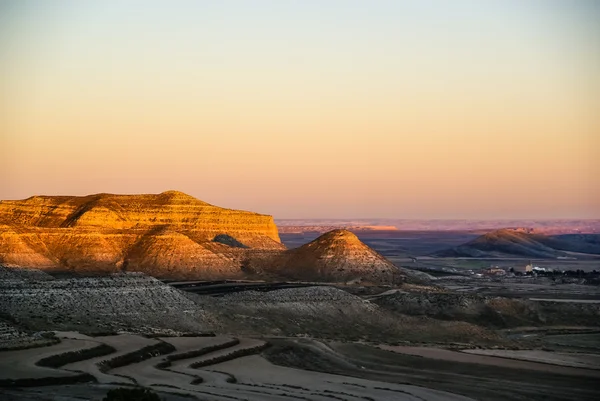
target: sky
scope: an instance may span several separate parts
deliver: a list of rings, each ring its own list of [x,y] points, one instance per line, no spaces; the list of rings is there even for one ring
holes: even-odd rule
[[[18,199],[36,195],[82,195],[94,193],[159,193],[174,188],[216,205],[270,214],[278,218],[366,218],[499,219],[600,218],[600,23],[600,3],[591,0],[389,1],[320,0],[190,1],[57,1],[0,0],[0,199]]]

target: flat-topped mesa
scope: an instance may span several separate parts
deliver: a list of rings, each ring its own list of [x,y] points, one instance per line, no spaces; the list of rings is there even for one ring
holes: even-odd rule
[[[226,233],[236,238],[236,234],[246,236],[250,232],[261,234],[279,243],[280,239],[272,217],[256,213],[222,208],[214,206],[178,191],[168,191],[155,195],[125,195],[99,194],[80,197],[76,196],[35,196],[24,200],[10,201],[0,201],[0,223],[45,228],[66,228],[70,227],[112,229],[146,229],[164,225],[175,226],[178,230],[182,229],[205,233],[207,239],[211,236]]]
[[[157,277],[216,278],[239,277],[242,273],[239,267],[242,252],[258,250],[284,250],[276,226],[271,216],[251,212],[221,208],[176,191],[168,191],[160,194],[138,195],[99,194],[86,196],[35,196],[24,200],[0,201],[0,263],[13,266],[93,272],[108,272],[122,270],[146,271]],[[234,244],[242,244],[243,248],[213,241],[216,238],[231,238]]]

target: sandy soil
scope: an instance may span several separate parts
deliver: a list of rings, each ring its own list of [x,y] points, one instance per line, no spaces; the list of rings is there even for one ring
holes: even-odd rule
[[[47,357],[71,351],[81,350],[98,346],[100,342],[88,340],[75,340],[65,339],[60,343],[52,346],[13,351],[0,352],[0,379],[15,379],[66,376],[72,375],[74,373],[62,370],[36,366],[35,363],[40,360]]]
[[[233,374],[240,382],[257,385],[266,385],[278,389],[285,389],[291,385],[302,387],[296,390],[298,395],[309,396],[315,393],[328,394],[329,392],[341,394],[351,394],[360,398],[366,396],[379,400],[469,400],[469,398],[416,386],[400,385],[356,378],[290,368],[274,365],[260,356],[253,355],[215,365],[213,369]]]
[[[173,345],[177,350],[174,354],[186,352],[193,350],[200,349],[210,346],[227,342],[233,339],[232,337],[222,336],[217,336],[215,337],[161,337],[160,340],[167,342]]]
[[[239,338],[240,343],[238,345],[221,350],[215,351],[199,357],[173,361],[171,366],[167,369],[171,371],[188,375],[200,377],[206,383],[226,383],[229,376],[218,372],[211,371],[212,367],[207,367],[204,369],[195,369],[190,367],[191,364],[210,359],[216,356],[225,355],[230,353],[235,350],[239,349],[250,348],[264,343],[263,341],[245,338]],[[205,346],[221,344],[231,341],[231,337],[220,336],[212,338],[212,342],[207,342]]]
[[[156,365],[166,360],[165,355],[160,355],[138,363],[121,367],[110,371],[110,375],[121,375],[131,378],[140,385],[149,386],[155,384],[165,384],[171,386],[176,386],[182,388],[188,388],[192,380],[196,377],[202,377],[196,373],[192,376],[172,371],[157,369]],[[165,337],[160,339],[171,344],[177,349],[173,354],[177,354],[203,348],[209,346],[226,342],[232,339],[229,337]],[[184,359],[186,360],[174,361],[174,363],[181,363],[190,359]]]
[[[105,360],[114,358],[118,356],[123,355],[148,345],[155,344],[159,341],[136,335],[123,334],[115,336],[95,337],[94,340],[111,346],[117,350],[117,352],[107,355],[89,359],[63,366],[62,369],[89,373],[95,377],[99,383],[124,383],[133,384],[132,380],[125,378],[100,372],[99,368],[97,364]]]
[[[158,341],[134,335],[123,335],[91,338],[77,333],[58,333],[64,342],[56,346],[2,353],[0,366],[2,372],[6,372],[11,364],[18,364],[18,378],[67,375],[69,371],[35,367],[35,362],[43,357],[77,349],[93,347],[103,342],[117,349],[117,353],[67,365],[65,368],[87,372],[95,376],[100,383],[124,382],[122,375],[129,378],[135,383],[168,393],[192,395],[202,400],[288,401],[294,399],[329,401],[336,399],[349,401],[357,399],[391,401],[395,400],[468,401],[470,398],[428,388],[369,380],[340,375],[326,374],[274,365],[259,355],[242,357],[218,364],[210,365],[200,369],[193,369],[188,366],[194,362],[210,360],[218,356],[229,355],[237,350],[251,348],[263,344],[262,340],[242,338],[239,344],[198,357],[178,360],[167,369],[155,368],[157,364],[165,360],[164,355],[154,357],[141,362],[111,370],[105,374],[99,372],[96,364],[102,360],[127,352],[131,352]],[[232,337],[218,336],[214,337],[167,337],[159,339],[174,345],[178,349],[174,354],[181,353],[231,341]],[[68,393],[69,386],[61,386],[60,397],[66,400],[75,399],[83,391],[81,385],[77,385],[75,393]],[[44,399],[32,389],[22,399]],[[329,348],[316,341],[313,347],[321,352],[327,352]],[[89,384],[90,394],[98,392],[99,384]],[[14,390],[9,390],[4,398],[16,400]],[[194,378],[202,378],[204,382],[193,384]]]
[[[317,341],[308,340],[272,340],[274,345],[263,353],[271,362],[287,367],[306,369],[390,383],[411,384],[464,395],[476,399],[489,401],[528,400],[550,401],[561,400],[598,400],[598,376],[566,375],[567,374],[535,370],[526,370],[519,367],[509,367],[431,358],[387,351],[362,344],[352,343],[326,342],[330,350],[326,352],[319,352],[317,347],[305,346]],[[589,373],[596,375],[597,371],[540,364],[557,368]],[[524,361],[511,361],[521,364],[532,363]],[[334,359],[330,355],[332,351],[336,354]]]
[[[383,350],[435,359],[457,362],[480,364],[518,369],[524,369],[570,375],[596,377],[600,378],[600,372],[577,369],[577,367],[589,367],[587,366],[576,366],[573,364],[564,364],[558,363],[560,357],[557,356],[555,365],[563,365],[559,366],[550,365],[540,356],[536,359],[532,356],[545,351],[518,351],[496,350],[463,350],[460,352],[437,348],[424,347],[394,346],[382,345],[378,347]],[[510,360],[507,355],[513,353],[522,353],[526,353],[519,357]],[[545,352],[547,361],[551,359],[551,355],[558,353]],[[597,356],[590,355],[590,357],[600,358]],[[572,360],[577,359],[573,355]],[[523,359],[519,362],[515,359]],[[530,358],[526,357],[529,352]],[[583,355],[581,361],[585,360]]]
[[[92,395],[117,383],[134,383],[161,391],[165,400],[178,399],[174,394],[193,396],[201,400],[288,401],[292,399],[323,401],[339,400],[348,401],[360,400],[385,401],[392,400],[465,401],[475,399],[490,401],[525,400],[596,400],[600,370],[588,369],[506,358],[505,351],[494,350],[485,355],[428,347],[382,346],[378,348],[356,343],[325,342],[308,339],[287,338],[270,339],[271,347],[261,354],[245,356],[196,369],[190,368],[191,364],[262,344],[263,340],[240,337],[240,343],[198,357],[176,360],[167,368],[156,368],[157,364],[166,360],[167,355],[159,355],[146,360],[111,370],[105,374],[100,373],[96,364],[101,360],[136,350],[159,341],[167,341],[177,348],[170,356],[232,341],[230,336],[202,337],[168,337],[153,339],[127,334],[94,338],[75,333],[57,333],[64,341],[56,346],[0,353],[0,372],[6,376],[6,371],[16,378],[55,377],[74,373],[61,369],[38,368],[34,363],[41,358],[77,349],[88,348],[104,343],[117,349],[117,353],[71,364],[63,368],[91,373],[101,384],[62,386],[55,395],[63,400],[74,401],[87,385]],[[573,354],[544,353],[530,351],[517,356],[547,361],[550,354],[568,365]],[[23,391],[23,400],[42,400],[41,396],[32,388]],[[0,388],[0,399],[18,400],[18,393]],[[591,356],[587,363],[597,363],[597,357]]]
[[[552,352],[537,350],[496,350],[474,349],[463,350],[461,351],[470,354],[490,356],[518,360],[537,362],[544,364],[549,364],[569,367],[593,369],[600,370],[600,355],[587,354],[583,353],[574,353]],[[598,372],[597,377],[600,377],[600,372]]]

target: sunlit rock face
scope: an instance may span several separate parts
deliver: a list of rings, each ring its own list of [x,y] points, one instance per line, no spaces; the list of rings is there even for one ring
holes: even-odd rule
[[[285,249],[280,241],[277,229],[271,216],[213,206],[176,190],[154,195],[122,195],[100,194],[81,197],[69,196],[35,196],[24,200],[0,201],[0,264],[54,270],[68,270],[86,272],[142,271],[163,278],[230,278],[243,276],[240,264],[248,252]],[[245,247],[227,245],[212,240],[219,236],[227,236]]]
[[[289,257],[284,266],[287,274],[295,275],[299,278],[314,279],[320,278],[329,281],[358,281],[376,283],[386,283],[401,282],[403,278],[399,271],[394,265],[358,239],[356,235],[346,230],[334,230],[320,236],[315,240],[299,248],[289,251]]]
[[[143,272],[158,278],[178,280],[193,279],[206,280],[252,278],[337,282],[376,283],[392,284],[403,281],[405,276],[399,269],[363,243],[351,232],[344,230],[334,230],[299,248],[287,251],[282,244],[272,217],[255,213],[221,208],[205,203],[181,192],[170,191],[155,195],[122,195],[100,194],[81,197],[67,196],[36,196],[24,200],[0,202],[0,264],[13,267],[35,268],[48,271],[65,271],[79,273]]]
[[[277,275],[296,280],[346,283],[379,284],[399,284],[406,280],[407,275],[382,256],[359,240],[356,235],[347,230],[336,229],[322,235],[313,241],[298,248],[285,251],[256,253],[248,262],[248,270]]]

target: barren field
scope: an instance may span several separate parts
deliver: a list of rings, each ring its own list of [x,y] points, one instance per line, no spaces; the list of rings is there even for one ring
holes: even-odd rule
[[[394,383],[407,383],[460,394],[482,400],[597,400],[599,371],[561,367],[562,371],[551,372],[541,366],[541,370],[531,369],[530,362],[516,361],[510,366],[503,366],[502,358],[495,358],[497,363],[490,359],[488,364],[482,364],[480,360],[462,361],[432,358],[430,353],[426,356],[402,354],[374,348],[366,345],[351,343],[328,343],[333,353],[320,352],[309,344],[284,341],[266,352],[267,358],[275,363],[298,368],[311,369]],[[585,372],[589,375],[579,374]]]
[[[538,350],[494,350],[468,349],[462,351],[470,354],[490,356],[536,362],[555,365],[579,368],[594,369],[600,369],[600,355],[587,354],[581,353],[572,353],[550,352]],[[600,377],[600,372],[594,372],[594,376]],[[589,375],[584,372],[578,371],[578,374],[585,375]]]
[[[159,393],[164,401],[178,401],[185,397],[203,400],[399,400],[551,400],[597,400],[600,376],[598,350],[598,303],[531,301],[532,294],[543,293],[561,300],[598,295],[598,286],[578,284],[554,284],[537,277],[527,281],[442,278],[423,284],[357,286],[298,283],[177,283],[173,286],[138,275],[103,278],[5,281],[1,284],[2,344],[28,344],[39,348],[0,351],[0,399],[14,401],[101,399],[108,389],[123,386],[145,386]],[[521,294],[518,300],[489,294],[511,290]],[[60,343],[41,347],[40,338]],[[53,394],[47,397],[43,385]],[[206,291],[186,290],[207,287]]]
[[[0,354],[0,380],[15,380],[27,378],[39,378],[51,376],[69,376],[70,372],[36,365],[39,360],[55,355],[73,351],[77,351],[92,348],[98,345],[98,342],[89,340],[75,340],[65,339],[58,344],[46,347],[2,352]]]

